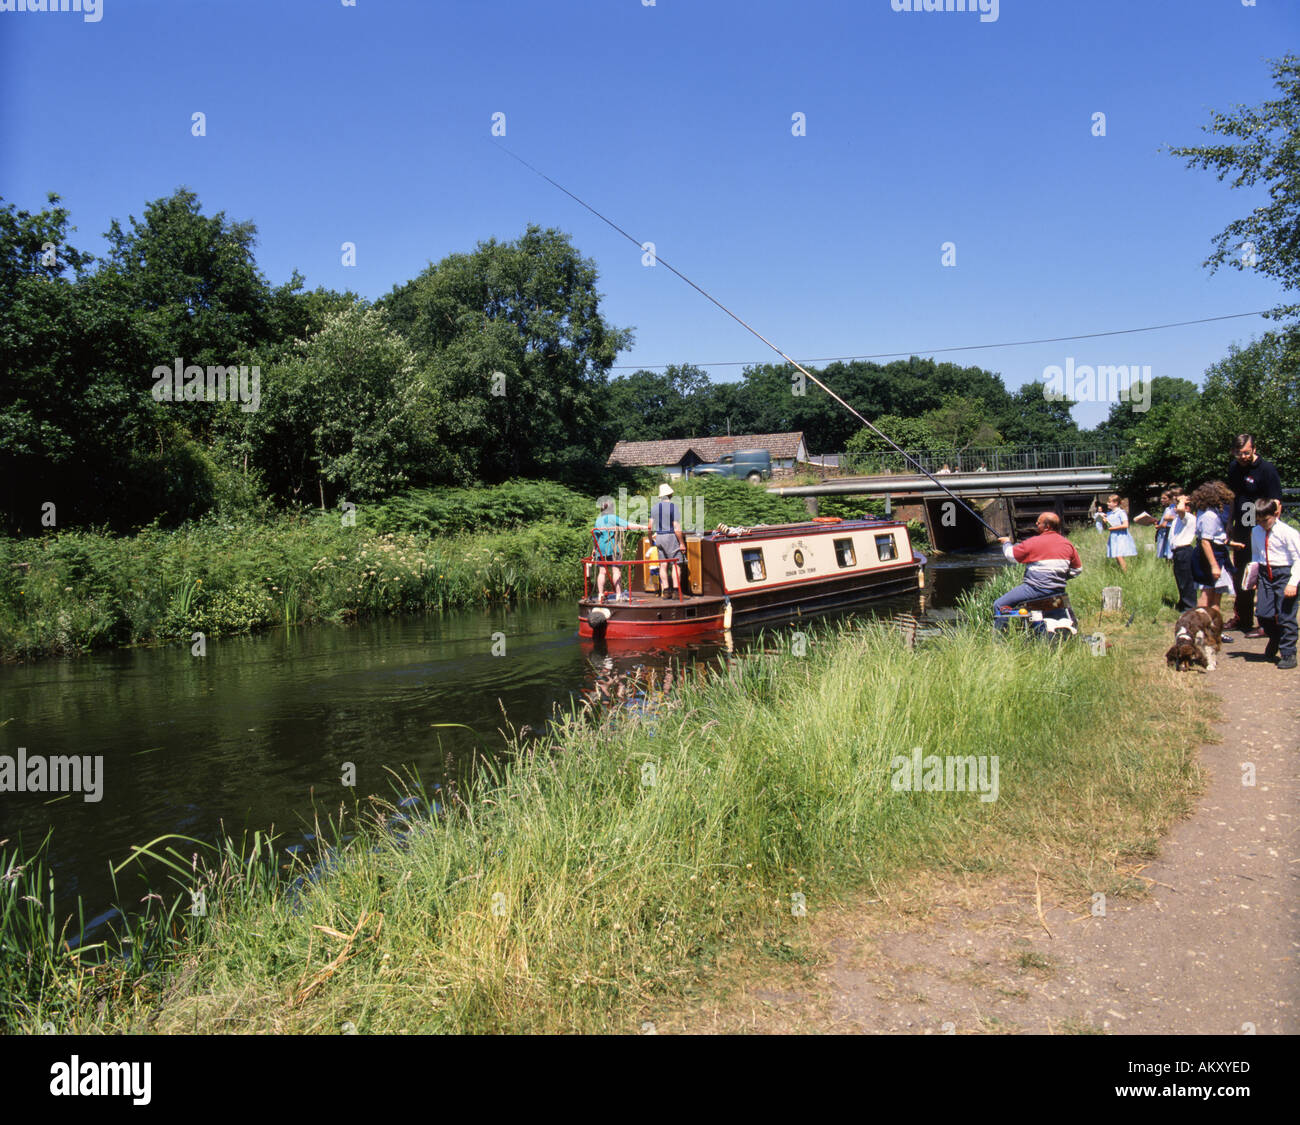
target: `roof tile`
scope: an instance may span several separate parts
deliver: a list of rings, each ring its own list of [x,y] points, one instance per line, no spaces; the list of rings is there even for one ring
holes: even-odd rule
[[[678,465],[691,451],[703,462],[714,462],[722,455],[739,450],[766,449],[774,459],[791,459],[796,457],[803,438],[802,431],[785,433],[737,435],[636,442],[618,441],[607,461],[608,466],[616,463],[631,467]]]

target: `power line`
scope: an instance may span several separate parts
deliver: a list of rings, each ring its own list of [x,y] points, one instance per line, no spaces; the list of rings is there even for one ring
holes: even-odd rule
[[[979,523],[996,537],[997,533],[973,507],[951,490],[933,474],[828,386],[714,297],[657,255],[655,260],[700,294],[770,348],[843,407],[860,422],[884,441],[922,474],[965,510]],[[572,199],[585,209],[642,249],[645,245],[566,188],[502,145],[497,145],[502,151]]]
[[[1248,317],[1260,316],[1273,310],[1231,314],[1136,328],[1089,333],[1031,340],[937,348],[918,348],[898,352],[826,357],[811,357],[804,362],[812,363],[852,362],[862,360],[919,356],[956,352],[1017,347],[1139,333]],[[613,370],[662,370],[672,366],[687,366],[687,364],[613,364]],[[761,365],[762,361],[720,361],[713,363],[690,364],[701,368]]]

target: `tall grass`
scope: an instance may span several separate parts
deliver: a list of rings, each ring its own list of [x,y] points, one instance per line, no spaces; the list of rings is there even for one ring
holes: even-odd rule
[[[293,874],[308,872],[302,859],[282,860],[270,835],[256,831],[237,840],[227,837],[216,845],[172,834],[138,847],[111,871],[115,901],[138,903],[129,910],[113,909],[96,927],[98,940],[86,943],[87,921],[79,899],[76,921],[55,915],[55,880],[45,860],[50,835],[26,858],[0,840],[0,1033],[66,1027],[84,1018],[91,1004],[98,1013],[110,1006],[136,1007],[154,998],[183,954],[201,946],[207,936],[208,900],[220,901],[222,911],[271,904],[284,907],[292,902]],[[130,894],[121,881],[128,868],[144,885],[144,895]],[[341,839],[337,821],[330,825],[335,848]]]
[[[247,632],[278,624],[349,620],[371,615],[496,603],[531,597],[565,597],[581,589],[580,559],[591,543],[585,529],[547,522],[513,530],[429,538],[413,532],[380,532],[368,527],[344,527],[336,514],[265,522],[199,522],[175,531],[148,529],[128,539],[86,531],[22,540],[0,539],[0,655],[21,658],[126,644],[190,638],[197,631],[209,636]]]

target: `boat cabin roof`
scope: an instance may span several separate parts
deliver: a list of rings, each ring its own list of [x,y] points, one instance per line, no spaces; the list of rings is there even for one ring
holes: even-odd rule
[[[837,522],[822,522],[810,521],[793,523],[762,525],[732,529],[732,533],[715,530],[698,536],[704,540],[718,542],[785,537],[796,535],[835,533],[860,530],[905,527],[900,521],[864,518],[841,520]]]

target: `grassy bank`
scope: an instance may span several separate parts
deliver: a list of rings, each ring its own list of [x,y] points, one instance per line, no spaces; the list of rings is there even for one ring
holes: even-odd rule
[[[264,877],[274,853],[259,841],[259,860],[230,854],[204,882],[209,914],[148,967],[78,968],[55,950],[40,987],[13,994],[7,1022],[28,1030],[48,1020],[65,1031],[239,1031],[488,1032],[633,1030],[667,1006],[709,993],[734,957],[796,939],[804,916],[851,888],[892,885],[918,871],[995,872],[1034,863],[1078,893],[1122,893],[1133,885],[1116,868],[1121,857],[1149,854],[1198,786],[1192,750],[1206,736],[1197,677],[1168,674],[1161,658],[1167,630],[1145,616],[1173,619],[1161,595],[1173,586],[1167,567],[1143,556],[1122,581],[1096,565],[1101,543],[1080,535],[1086,569],[1072,593],[1089,628],[1104,584],[1122,585],[1138,616],[1101,622],[1117,642],[1104,660],[1082,645],[993,640],[984,616],[910,652],[884,627],[853,628],[822,636],[800,657],[782,643],[713,675],[687,676],[653,714],[572,715],[547,737],[519,745],[508,767],[437,818],[418,820],[401,836],[380,832],[353,842],[328,877],[297,892]],[[916,747],[928,754],[999,757],[999,797],[986,803],[970,792],[896,792],[894,758]]]
[[[582,582],[577,560],[586,537],[583,530],[549,522],[499,533],[437,537],[342,526],[337,515],[258,522],[204,522],[173,531],[147,530],[128,538],[73,531],[38,539],[0,541],[0,653],[20,658],[140,643],[249,632],[279,624],[350,620],[366,615],[445,608],[570,593]]]

